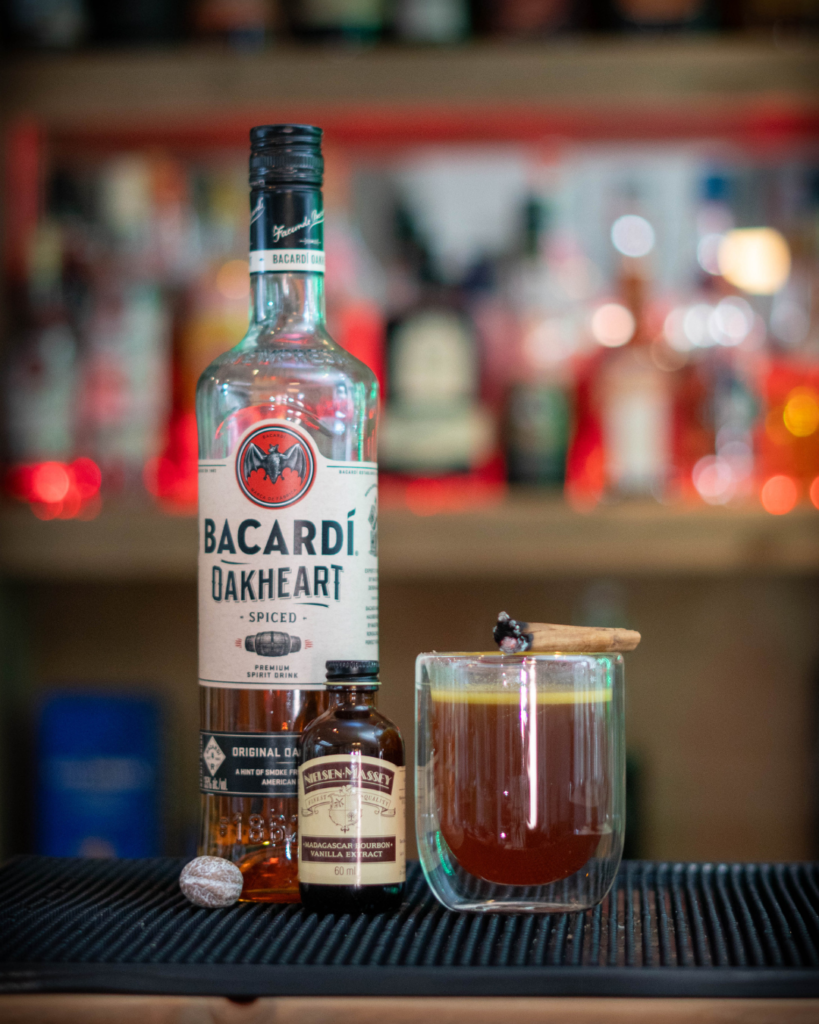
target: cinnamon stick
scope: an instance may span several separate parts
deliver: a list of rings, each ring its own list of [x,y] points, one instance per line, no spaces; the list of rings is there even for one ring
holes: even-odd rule
[[[540,652],[593,653],[622,653],[634,650],[640,642],[641,636],[639,632],[622,628],[594,627],[584,627],[543,623],[531,623],[512,619],[507,613],[501,612],[492,633],[502,653],[520,653],[526,651]]]

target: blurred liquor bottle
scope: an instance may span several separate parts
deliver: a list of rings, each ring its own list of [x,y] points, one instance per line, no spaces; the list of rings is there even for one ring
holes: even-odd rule
[[[611,493],[623,496],[651,496],[659,500],[664,494],[671,466],[672,448],[672,384],[670,375],[659,368],[651,353],[651,340],[646,318],[648,284],[647,267],[636,259],[624,256],[620,280],[621,304],[613,304],[598,311],[598,318],[609,317],[610,324],[597,324],[600,337],[616,341],[627,335],[626,343],[615,346],[602,357],[597,369],[596,396],[600,412],[606,486]]]
[[[521,39],[542,37],[584,27],[583,11],[575,0],[484,0],[476,5],[476,28],[483,34]]]
[[[365,44],[377,41],[384,31],[386,19],[386,0],[285,0],[284,8],[289,30],[299,39],[316,41],[323,40]]]
[[[393,31],[397,38],[403,42],[437,44],[448,44],[461,42],[467,38],[471,30],[470,7],[468,0],[397,0],[393,21]]]
[[[91,268],[93,288],[82,332],[82,378],[78,394],[81,447],[99,461],[109,489],[139,490],[145,460],[155,454],[160,444],[170,397],[170,321],[166,281],[172,280],[177,261],[183,258],[187,232],[186,211],[187,195],[184,171],[178,162],[157,156],[120,155],[103,163],[96,181],[96,223],[89,226],[88,239],[99,247]]]
[[[717,412],[730,419],[728,394],[731,390],[730,375],[717,372],[712,350],[718,341],[714,333],[719,303],[733,293],[719,272],[718,251],[726,232],[734,226],[734,215],[731,206],[732,183],[723,171],[709,168],[701,179],[695,217],[696,243],[696,262],[684,303],[668,313],[663,330],[666,358],[671,365],[677,364],[676,384],[674,394],[673,471],[670,488],[674,496],[696,501],[700,497],[714,505],[727,501],[733,488],[728,481],[727,463],[718,461],[716,452]],[[722,400],[717,400],[714,387],[719,378],[722,390]]]
[[[742,0],[731,5],[734,24],[739,28],[752,29],[773,29],[788,32],[798,32],[802,31],[815,32],[819,25],[819,2],[815,0]]]
[[[73,49],[82,44],[87,36],[89,19],[85,0],[9,0],[0,10],[0,46],[43,49]]]
[[[691,467],[691,479],[702,499],[711,504],[724,504],[735,498],[748,497],[754,485],[755,459],[754,427],[760,409],[755,366],[764,337],[762,322],[747,299],[725,279],[720,270],[719,250],[727,234],[734,228],[738,186],[732,175],[725,169],[711,169],[705,175],[702,185],[702,199],[696,218],[698,234],[697,258],[699,273],[698,287],[682,327],[688,327],[688,342],[692,344],[693,363],[700,376],[707,381],[710,400],[710,420],[713,442],[711,451]]]
[[[246,246],[244,236],[248,224],[246,179],[241,167],[217,165],[186,168],[185,192],[190,211],[193,255],[171,275],[167,296],[171,325],[170,368],[171,402],[160,450],[145,463],[144,478],[146,487],[165,511],[187,514],[196,509],[198,464],[197,430],[194,411],[196,382],[203,369],[245,329],[250,288],[247,258],[240,255]]]
[[[184,293],[180,363],[184,409],[193,410],[196,382],[203,369],[234,340],[246,325],[250,286],[245,236],[248,228],[247,188],[242,166],[218,163],[188,169],[188,192],[192,225],[190,247],[192,251],[187,272],[177,277],[178,291]]]
[[[180,290],[170,298],[171,322],[171,353],[170,360],[171,400],[161,445],[156,454],[146,460],[143,472],[143,480],[146,488],[164,510],[173,514],[191,514],[195,512],[198,494],[198,441],[191,380],[191,367],[186,349],[190,319],[190,296]]]
[[[169,321],[165,291],[158,281],[169,276],[184,220],[180,215],[185,196],[168,194],[169,174],[161,161],[128,156],[112,158],[94,170],[56,167],[50,177],[45,210],[29,235],[27,246],[29,268],[26,309],[18,311],[23,343],[13,353],[8,406],[14,460],[24,462],[91,456],[102,468],[108,489],[139,486],[144,460],[156,452],[167,413]]]
[[[524,253],[512,272],[510,284],[511,299],[518,319],[518,351],[506,353],[513,359],[514,375],[508,397],[506,415],[506,453],[507,471],[510,482],[531,485],[558,486],[564,483],[571,418],[570,346],[566,344],[565,332],[567,324],[551,294],[549,270],[545,256],[549,211],[541,197],[531,196],[524,206]]]
[[[76,437],[75,394],[77,379],[78,346],[76,335],[68,318],[63,283],[64,239],[58,223],[44,219],[30,235],[27,256],[27,279],[23,302],[18,301],[13,310],[16,334],[5,380],[7,427],[9,454],[13,463],[68,459],[73,451]]]
[[[90,27],[89,33],[91,42],[102,45],[152,45],[178,42],[183,36],[185,28],[185,11],[184,0],[140,0],[136,2],[112,2],[108,0],[86,0],[88,7]]]
[[[757,186],[757,202],[783,232],[775,243],[775,234],[768,229],[763,260],[757,259],[755,287],[750,280],[745,285],[752,293],[752,301],[768,328],[767,360],[760,377],[765,409],[756,433],[760,466],[760,496],[766,511],[784,515],[798,502],[809,500],[819,508],[819,306],[817,288],[819,281],[819,178],[815,166],[793,164],[777,178],[768,173]],[[758,212],[756,222],[764,222]]]
[[[767,510],[778,514],[788,512],[800,501],[810,500],[819,508],[819,392],[819,366],[816,362],[796,361],[774,354],[767,367],[762,383],[766,413],[757,426],[762,501]]]
[[[239,49],[256,48],[280,36],[284,29],[282,8],[276,0],[196,0],[192,10],[192,26],[195,34],[201,38],[219,39]]]
[[[816,361],[819,356],[819,224],[819,167],[790,164],[775,184],[769,178],[767,192],[773,192],[778,201],[775,221],[782,233],[790,253],[790,266],[787,278],[771,297],[768,324],[773,349],[796,360]]]
[[[381,400],[386,398],[385,336],[386,328],[384,308],[386,284],[383,273],[353,217],[353,173],[348,155],[340,150],[333,150],[326,162],[324,189],[326,277],[325,294],[328,328],[332,336],[350,353],[370,368],[378,378]]]
[[[77,453],[83,450],[78,398],[83,372],[82,330],[88,306],[89,290],[88,267],[82,251],[82,234],[73,223],[82,213],[82,202],[71,176],[57,170],[51,177],[46,202],[38,221],[34,216],[21,236],[19,257],[8,261],[9,282],[7,316],[11,346],[3,383],[6,452],[10,464],[5,483],[10,496],[28,502],[38,518],[93,518],[99,509],[100,469],[92,460]]]
[[[427,249],[406,209],[396,211],[397,229],[403,245],[404,257],[416,275],[419,287],[417,297],[411,306],[387,325],[387,370],[390,397],[383,415],[379,453],[381,466],[388,471],[418,477],[438,477],[454,473],[464,474],[484,469],[496,455],[496,434],[493,416],[480,399],[480,358],[474,327],[466,311],[459,287],[444,284],[437,274]]]
[[[648,32],[655,33],[712,30],[719,28],[721,23],[721,14],[716,0],[605,0],[601,3],[587,4],[592,27],[600,30],[630,33]]]

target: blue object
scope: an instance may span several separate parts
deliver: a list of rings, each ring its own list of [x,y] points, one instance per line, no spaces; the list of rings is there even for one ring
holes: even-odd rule
[[[37,853],[53,856],[146,857],[159,855],[159,708],[157,702],[145,697],[69,692],[48,696],[41,707],[38,732],[38,798],[36,808]]]

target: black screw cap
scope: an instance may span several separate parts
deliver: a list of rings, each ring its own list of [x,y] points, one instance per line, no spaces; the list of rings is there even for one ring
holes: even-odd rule
[[[354,681],[377,681],[379,673],[379,662],[374,660],[363,661],[347,660],[332,660],[325,663],[327,683],[336,683],[349,680]]]
[[[297,185],[322,186],[324,165],[321,149],[322,129],[313,125],[280,124],[255,126],[250,131],[251,152],[249,168],[250,186],[254,189],[292,184]]]

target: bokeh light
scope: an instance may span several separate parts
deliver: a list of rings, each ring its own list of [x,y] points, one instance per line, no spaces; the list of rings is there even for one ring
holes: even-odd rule
[[[621,346],[627,343],[633,336],[636,326],[635,318],[629,309],[619,303],[606,303],[598,308],[593,315],[591,322],[591,331],[596,341],[603,346],[612,348]]]
[[[791,477],[784,475],[776,475],[769,478],[762,487],[760,497],[763,508],[772,515],[783,515],[789,513],[796,505],[798,498],[798,489],[796,483]]]
[[[250,284],[248,262],[244,260],[229,260],[219,268],[216,277],[216,288],[224,297],[233,300],[240,300],[248,297],[250,292]]]
[[[809,489],[809,496],[812,503],[819,510],[819,475],[812,482]]]
[[[791,259],[788,243],[781,233],[773,228],[758,228],[738,229],[728,232],[720,245],[718,257],[720,271],[728,282],[748,293],[759,295],[773,295],[784,285],[790,274]]]
[[[725,346],[734,346],[742,343],[750,333],[754,324],[754,312],[749,303],[740,297],[733,296],[721,300],[710,314],[708,324],[709,335],[719,344]]]
[[[33,469],[30,482],[31,498],[35,501],[50,504],[61,502],[67,495],[72,482],[67,467],[60,462],[45,462],[38,465]]]
[[[536,369],[546,369],[559,365],[574,354],[576,347],[576,337],[567,318],[547,318],[533,323],[524,333],[522,347],[527,363]]]
[[[53,461],[30,464],[22,464],[12,467],[8,474],[7,485],[10,493],[18,499],[27,502],[36,516],[42,520],[79,518],[90,519],[97,515],[101,507],[100,491],[103,473],[91,458],[81,457],[69,464]]]
[[[703,236],[700,240],[697,247],[697,259],[700,267],[710,275],[717,276],[720,274],[719,262],[719,249],[724,237],[722,234],[714,233],[710,233]]]
[[[686,353],[691,351],[692,345],[684,330],[684,323],[686,311],[684,307],[676,307],[669,312],[664,321],[663,334],[670,347],[678,352]]]
[[[638,215],[624,215],[617,219],[611,227],[611,238],[613,246],[621,253],[629,257],[636,258],[645,256],[653,249],[655,242],[655,232],[649,221]]]
[[[73,461],[70,468],[73,472],[74,480],[78,494],[83,499],[88,500],[97,495],[101,487],[102,477],[100,469],[94,461],[89,458],[81,457]]]
[[[699,460],[694,467],[692,473],[692,480],[697,491],[706,503],[715,505],[725,504],[733,497],[736,491],[736,480],[730,462],[726,459],[719,456],[710,455]]]
[[[687,309],[683,318],[683,331],[690,344],[695,347],[709,347],[715,343],[710,330],[710,323],[714,308],[706,303],[697,303]]]
[[[815,433],[819,425],[819,395],[814,389],[806,387],[798,387],[791,391],[787,398],[783,412],[783,420],[786,428],[794,437],[807,437]]]

